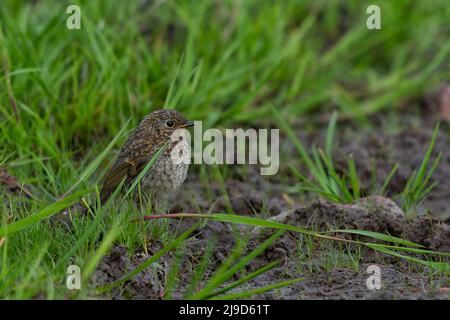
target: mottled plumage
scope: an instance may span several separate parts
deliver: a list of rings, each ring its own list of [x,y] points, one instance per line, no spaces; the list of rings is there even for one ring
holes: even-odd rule
[[[124,179],[125,186],[130,186],[134,180],[158,151],[167,143],[163,152],[141,180],[141,193],[145,195],[150,196],[155,207],[163,205],[166,201],[182,184],[186,177],[190,155],[190,149],[186,137],[186,127],[192,126],[192,122],[188,121],[177,111],[170,109],[160,109],[146,116],[124,144],[117,159],[105,178],[100,195],[101,203],[104,204]],[[173,155],[179,156],[174,160]]]

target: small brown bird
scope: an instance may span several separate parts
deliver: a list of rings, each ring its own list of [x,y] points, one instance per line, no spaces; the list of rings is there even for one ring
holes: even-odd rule
[[[129,186],[161,148],[165,148],[153,164],[141,179],[141,194],[151,198],[153,208],[165,208],[170,196],[183,184],[187,174],[190,158],[190,147],[187,140],[187,132],[185,128],[192,126],[194,122],[185,120],[182,114],[172,109],[162,109],[153,112],[146,116],[124,144],[117,159],[105,178],[100,195],[102,206],[123,180],[125,186]]]

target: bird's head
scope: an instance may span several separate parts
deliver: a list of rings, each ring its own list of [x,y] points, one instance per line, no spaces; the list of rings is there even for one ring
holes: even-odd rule
[[[164,139],[169,138],[177,129],[181,129],[189,127],[194,125],[193,121],[189,121],[185,119],[183,115],[179,112],[173,109],[161,109],[151,113],[144,118],[140,123],[139,128],[149,132],[150,134],[155,135]]]

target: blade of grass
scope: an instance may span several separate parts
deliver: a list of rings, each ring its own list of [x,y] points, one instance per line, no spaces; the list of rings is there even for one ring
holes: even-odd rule
[[[404,255],[389,249],[376,246],[369,244],[368,243],[368,247],[381,252],[401,258],[406,260],[412,262],[424,265],[433,269],[440,270],[445,272],[450,270],[450,264],[441,262],[429,261],[427,261],[413,257]]]
[[[390,182],[397,171],[398,169],[398,162],[392,169],[389,174],[385,180],[381,189],[379,193],[384,196],[388,187]]]
[[[242,284],[247,282],[264,273],[272,269],[281,263],[279,262],[281,261],[274,261],[270,263],[245,276],[238,279],[227,286],[223,288],[213,292],[211,295],[205,298],[209,299],[214,296],[219,296],[217,295],[223,294],[237,287]]]
[[[0,236],[3,236],[11,234],[35,224],[44,219],[53,215],[72,205],[77,202],[80,198],[93,190],[94,189],[89,189],[86,191],[81,191],[62,199],[57,201],[46,207],[40,210],[36,213],[12,223],[4,226],[0,227]]]
[[[95,253],[92,257],[87,263],[84,269],[82,276],[83,282],[87,281],[95,270],[98,264],[103,257],[111,247],[118,236],[120,232],[120,225],[123,219],[123,215],[119,217],[117,222],[113,225],[104,238]]]
[[[428,165],[436,140],[439,129],[440,124],[438,123],[435,127],[434,132],[433,132],[430,144],[427,150],[422,162],[414,181],[413,187],[417,187],[423,183]]]
[[[400,238],[384,234],[376,232],[363,230],[347,229],[340,229],[336,230],[331,230],[326,232],[329,233],[348,233],[361,235],[375,239],[384,241],[403,245],[408,246],[420,248],[423,248],[423,246],[410,241],[405,240]]]
[[[244,267],[257,256],[260,254],[271,244],[284,233],[284,230],[279,230],[266,240],[260,245],[237,263],[226,271],[218,273],[217,272],[203,289],[193,295],[190,299],[196,300],[200,299],[204,299],[212,294],[217,287],[226,281],[233,276],[233,275]]]
[[[349,172],[350,181],[353,191],[353,198],[356,200],[360,198],[360,189],[361,184],[357,175],[355,163],[352,155],[350,155],[350,159],[348,160]]]
[[[317,232],[304,229],[294,226],[257,218],[245,217],[237,216],[229,214],[211,214],[211,215],[187,213],[182,213],[178,214],[170,214],[150,216],[143,217],[146,219],[177,218],[196,218],[209,219],[218,221],[236,223],[256,226],[273,228],[277,229],[288,230],[324,239],[349,243],[353,243],[363,245],[365,246],[374,245],[373,243],[364,242],[356,240],[345,239],[326,235],[322,233]],[[362,230],[354,230],[348,229],[353,233],[367,236],[377,240],[381,240],[392,243],[403,243],[410,244],[414,248],[392,246],[383,244],[376,244],[377,247],[391,249],[402,250],[411,252],[422,253],[419,248],[424,246],[402,239],[374,232]],[[438,255],[447,255],[446,253],[442,254],[441,252],[430,251],[429,254]]]
[[[295,278],[297,279],[293,279],[269,285],[259,288],[257,288],[246,291],[234,293],[227,295],[223,295],[211,298],[213,299],[211,300],[228,300],[248,298],[253,296],[257,294],[265,293],[266,292],[284,287],[293,284],[297,283],[304,280],[304,278]]]
[[[337,120],[337,113],[338,112],[334,111],[331,117],[327,128],[326,139],[326,153],[329,159],[333,160],[333,151],[334,137]]]

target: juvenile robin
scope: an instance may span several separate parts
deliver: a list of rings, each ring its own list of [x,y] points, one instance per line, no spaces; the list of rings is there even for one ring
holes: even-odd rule
[[[185,120],[182,114],[172,109],[163,109],[152,112],[145,117],[124,144],[117,159],[107,174],[102,187],[100,195],[101,204],[106,203],[112,194],[123,180],[125,188],[129,187],[159,150],[163,148],[157,159],[141,179],[140,193],[151,200],[153,208],[165,208],[170,197],[183,183],[187,174],[190,157],[190,147],[186,137],[188,133],[186,128],[192,126],[194,122]],[[137,187],[135,194],[139,191]]]

